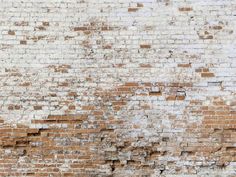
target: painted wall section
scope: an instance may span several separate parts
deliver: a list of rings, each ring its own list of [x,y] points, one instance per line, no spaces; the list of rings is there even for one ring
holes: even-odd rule
[[[72,177],[76,176],[87,177],[122,177],[126,176],[139,177],[236,177],[236,6],[236,0],[0,0],[0,176],[55,176]]]

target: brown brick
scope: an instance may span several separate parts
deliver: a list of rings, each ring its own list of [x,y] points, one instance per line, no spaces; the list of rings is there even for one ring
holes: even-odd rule
[[[84,31],[89,29],[86,27],[76,27],[75,26],[74,31]]]
[[[144,48],[148,49],[151,48],[151,45],[147,44],[142,44],[141,43],[140,48]]]
[[[21,106],[19,105],[9,105],[8,108],[8,110],[20,110],[21,108]]]
[[[163,94],[160,92],[149,92],[149,95],[152,96],[161,96]]]
[[[19,85],[25,87],[32,85],[31,84],[30,82],[25,82]]]
[[[179,11],[185,12],[188,12],[194,10],[190,7],[181,7],[180,6]]]
[[[112,30],[112,27],[104,26],[102,26],[101,30],[104,31],[108,31]]]
[[[150,68],[153,67],[149,64],[140,64],[139,66],[143,68]]]
[[[112,47],[112,45],[107,45],[103,46],[103,49],[111,49]]]
[[[178,64],[178,67],[182,67],[187,68],[191,67],[191,64],[189,63],[187,64]]]
[[[205,39],[213,39],[213,37],[214,36],[210,35],[204,38]]]
[[[220,30],[224,27],[220,26],[213,26],[212,28],[215,30]]]
[[[25,45],[27,44],[27,41],[23,40],[22,41],[21,39],[20,44]]]
[[[209,72],[209,69],[207,68],[202,68],[202,71],[205,72]]]
[[[176,100],[185,100],[185,96],[178,96],[177,95]]]
[[[137,3],[137,7],[143,7],[145,6],[141,3]]]
[[[169,96],[165,99],[168,101],[172,101],[176,100],[176,96],[175,95],[173,96]]]
[[[126,85],[124,86],[131,87],[136,87],[140,84],[133,82],[128,82],[124,84]]]
[[[213,36],[211,35],[207,35],[205,36],[199,36],[200,39],[205,39],[203,40],[208,39],[213,39]]]
[[[45,26],[49,26],[49,22],[42,22],[42,25]]]
[[[35,107],[34,105],[34,110],[42,110],[42,106],[38,105],[36,105]]]
[[[73,97],[77,97],[79,95],[75,92],[70,92],[69,91],[68,96]]]
[[[214,77],[215,76],[214,73],[201,73],[201,77]]]
[[[112,104],[116,106],[116,105],[123,106],[121,105],[126,105],[126,102],[120,101],[115,101],[117,102],[112,102]]]
[[[15,32],[11,30],[9,30],[8,33],[10,35],[15,35]]]
[[[134,12],[138,11],[138,8],[128,8],[128,12]]]

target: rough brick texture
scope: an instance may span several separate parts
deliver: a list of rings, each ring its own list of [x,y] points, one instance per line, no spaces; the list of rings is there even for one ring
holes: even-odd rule
[[[236,0],[230,0],[0,0],[0,176],[15,176],[110,177],[140,177],[236,177],[236,172],[236,20]]]

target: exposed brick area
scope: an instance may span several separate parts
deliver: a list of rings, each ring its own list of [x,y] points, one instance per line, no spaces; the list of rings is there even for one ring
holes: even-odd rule
[[[29,176],[96,177],[124,176],[139,177],[236,177],[236,37],[235,33],[236,23],[235,12],[236,4],[234,0],[198,0],[121,0],[117,1],[105,0],[0,0],[0,134],[0,176]]]

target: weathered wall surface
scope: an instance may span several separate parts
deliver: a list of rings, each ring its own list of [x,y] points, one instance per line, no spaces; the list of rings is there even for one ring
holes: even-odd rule
[[[236,0],[62,0],[0,0],[0,170],[0,176],[104,176],[203,177],[236,177],[236,15]]]

